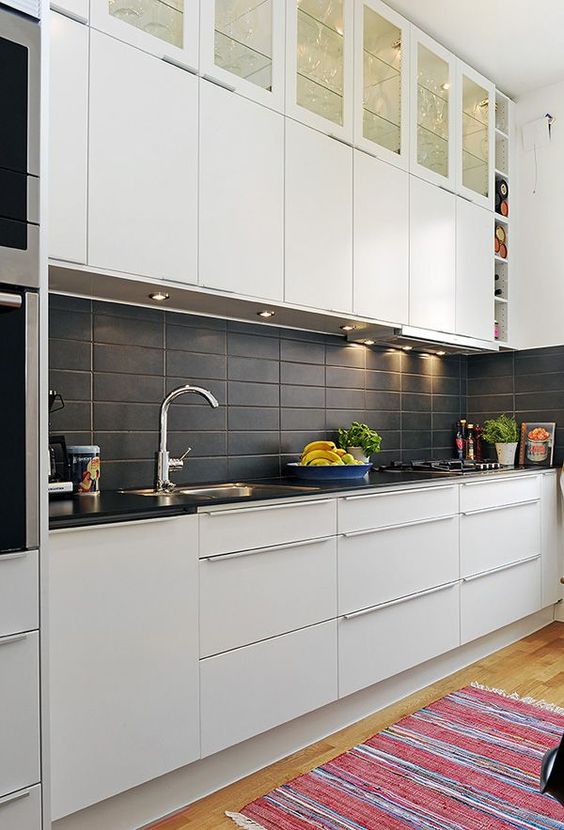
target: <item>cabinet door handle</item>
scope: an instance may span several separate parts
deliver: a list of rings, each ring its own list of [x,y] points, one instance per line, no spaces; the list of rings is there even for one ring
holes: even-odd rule
[[[527,558],[513,562],[478,574],[462,578],[464,583],[469,583],[475,581],[493,574],[502,572],[540,559],[542,554],[538,554]]]
[[[0,808],[6,805],[30,796],[30,790],[26,790],[11,794],[0,799]]]
[[[6,637],[0,638],[0,647],[6,645],[25,640],[29,637],[27,633],[18,634]]]
[[[78,23],[83,24],[88,24],[88,19],[82,15],[71,11],[62,7],[56,2],[50,2],[50,9],[55,12],[64,16]]]
[[[236,87],[232,85],[206,73],[202,75],[203,79],[219,87],[231,92],[236,92]]]
[[[461,516],[470,516],[515,508],[530,504],[535,504],[539,502],[539,498],[535,498],[507,504],[488,507],[462,512]]]
[[[20,552],[8,553],[0,555],[0,564],[3,562],[27,557],[31,551],[22,551]]]
[[[0,306],[18,309],[22,307],[23,301],[22,296],[18,294],[14,294],[7,292],[0,292]]]
[[[353,501],[394,495],[400,492],[409,494],[410,493],[421,493],[448,489],[452,489],[457,486],[454,483],[449,485],[432,485],[428,487],[423,487],[408,489],[402,489],[401,491],[395,490],[389,490],[385,492],[348,496],[343,497],[344,501]]]
[[[213,556],[207,557],[203,560],[211,563],[231,560],[259,554],[265,554],[295,548],[305,547],[328,542],[335,537],[329,536],[299,542],[287,543],[271,546],[224,554],[218,554]]]
[[[223,509],[211,511],[205,510],[200,511],[201,515],[207,515],[209,518],[236,514],[239,515],[246,513],[252,513],[260,511],[266,511],[287,508],[298,508],[313,505],[329,504],[331,501],[329,498],[322,500],[317,500],[298,502],[285,502],[285,503],[243,508],[236,508],[227,510]]]
[[[120,520],[113,522],[101,522],[97,524],[81,525],[66,527],[54,528],[50,530],[50,534],[64,534],[76,532],[90,532],[110,528],[114,529],[118,526],[122,528],[137,526],[141,524],[145,525],[175,521],[196,514],[184,513],[180,513],[172,516],[160,516],[152,518],[132,520]]]
[[[162,56],[162,61],[168,64],[194,75],[198,75],[198,70],[194,67],[188,64],[186,64],[173,57],[166,55]]]
[[[492,479],[485,479],[480,481],[467,482],[463,482],[462,485],[464,487],[475,487],[487,485],[492,483]],[[524,480],[525,476],[521,475],[517,474],[517,475],[508,476],[504,477],[503,481],[512,481],[516,479]],[[527,476],[525,477],[539,480],[537,475],[536,475],[534,476]]]
[[[386,602],[377,605],[344,615],[342,619],[347,620],[354,619],[391,607],[403,604],[419,598],[448,590],[459,584],[457,580],[433,588],[403,597]]]
[[[428,518],[405,523],[383,526],[382,527],[358,531],[346,532],[341,535],[345,538],[353,538],[382,532],[392,530],[415,526],[447,521],[456,518],[455,514],[443,516]]]

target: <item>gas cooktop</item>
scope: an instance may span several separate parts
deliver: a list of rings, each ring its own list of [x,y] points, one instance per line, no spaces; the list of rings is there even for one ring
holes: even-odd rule
[[[389,465],[379,467],[379,472],[420,472],[440,474],[466,474],[503,469],[502,465],[495,461],[476,461],[452,459],[450,460],[439,460],[435,461],[427,460],[405,462],[401,461],[394,461]]]

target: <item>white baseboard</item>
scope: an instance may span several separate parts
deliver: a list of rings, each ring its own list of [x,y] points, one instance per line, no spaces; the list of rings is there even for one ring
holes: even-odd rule
[[[279,760],[463,668],[551,623],[554,619],[554,608],[550,607],[509,626],[369,688],[228,749],[54,822],[51,830],[137,830],[191,803]],[[560,604],[558,619],[564,621]]]

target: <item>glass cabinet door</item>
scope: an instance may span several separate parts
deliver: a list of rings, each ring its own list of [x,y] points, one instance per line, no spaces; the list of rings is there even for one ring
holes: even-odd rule
[[[485,207],[493,208],[494,172],[494,147],[495,135],[494,131],[495,115],[494,86],[471,68],[459,62],[457,75],[458,115],[458,150],[457,189],[460,194]]]
[[[452,54],[417,29],[412,26],[412,74],[413,80],[411,96],[411,170],[421,177],[454,191],[455,185],[455,153],[456,97],[454,88],[456,79],[456,60]]]
[[[284,0],[207,0],[201,6],[201,19],[200,24],[201,70],[204,76],[246,96],[281,111],[284,105],[284,42],[285,8]]]
[[[171,62],[195,72],[198,67],[198,36],[199,12],[197,0],[95,0],[91,5],[91,22],[94,27],[119,39]]]
[[[408,165],[409,71],[409,23],[378,0],[365,0],[355,5],[355,145],[385,160],[405,169]]]
[[[352,140],[353,25],[353,0],[287,0],[287,72],[286,111],[293,117],[335,137]]]

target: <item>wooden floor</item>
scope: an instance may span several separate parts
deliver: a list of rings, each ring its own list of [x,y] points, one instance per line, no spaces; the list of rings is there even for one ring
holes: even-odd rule
[[[223,815],[226,810],[237,811],[251,801],[289,780],[322,764],[407,715],[456,689],[475,681],[496,688],[564,706],[564,623],[554,623],[540,631],[363,720],[192,805],[173,817],[154,826],[154,830],[222,830],[234,830],[234,824]]]

